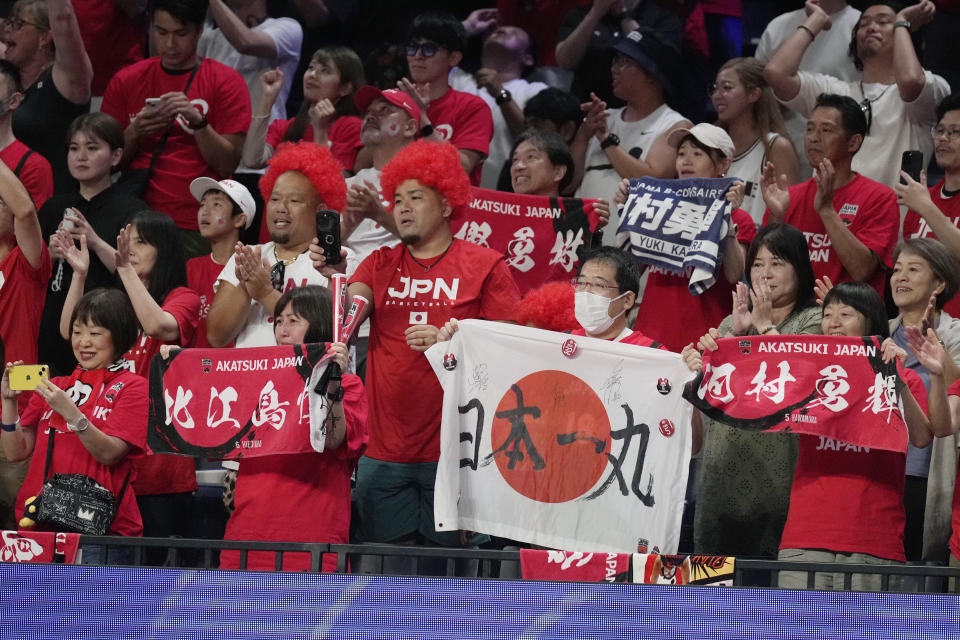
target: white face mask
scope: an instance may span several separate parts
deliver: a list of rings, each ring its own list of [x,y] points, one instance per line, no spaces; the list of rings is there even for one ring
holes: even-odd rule
[[[587,291],[577,291],[575,295],[575,318],[588,334],[599,334],[607,330],[626,310],[622,311],[615,317],[609,316],[608,308],[611,302],[625,296],[628,292],[611,299],[598,294]]]

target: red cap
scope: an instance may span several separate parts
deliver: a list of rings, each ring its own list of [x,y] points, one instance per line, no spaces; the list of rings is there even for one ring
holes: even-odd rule
[[[396,106],[405,110],[419,125],[421,121],[421,113],[419,108],[410,96],[406,93],[397,89],[388,89],[382,91],[376,87],[368,85],[361,88],[357,91],[354,97],[354,101],[355,105],[361,114],[365,113],[370,104],[377,98],[381,98]]]

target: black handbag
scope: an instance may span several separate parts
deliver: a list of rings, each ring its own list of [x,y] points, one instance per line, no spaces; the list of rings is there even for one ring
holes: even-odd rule
[[[123,171],[114,186],[118,192],[135,198],[142,199],[149,183],[153,171],[175,123],[175,119],[169,123],[160,139],[152,152],[149,166],[145,168],[127,169]],[[196,74],[202,63],[202,58],[197,66],[193,69],[183,90],[184,95],[188,91]]]
[[[107,535],[130,479],[129,471],[117,496],[90,477],[83,474],[55,474],[49,476],[56,430],[51,427],[49,431],[48,444],[44,472],[45,481],[40,492],[34,501],[27,505],[24,515],[54,530],[98,536]]]

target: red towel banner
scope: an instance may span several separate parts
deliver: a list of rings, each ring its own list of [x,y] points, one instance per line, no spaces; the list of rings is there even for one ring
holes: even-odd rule
[[[503,253],[522,295],[548,281],[569,280],[576,276],[578,262],[577,251],[584,244],[589,246],[592,233],[599,225],[599,217],[595,212],[595,199],[563,198],[525,195],[474,188],[469,206],[458,209],[451,218],[451,227],[456,237]]]
[[[797,335],[720,338],[717,351],[703,353],[703,374],[687,385],[683,396],[712,419],[732,426],[753,431],[792,432],[828,437],[859,446],[901,452],[906,452],[908,436],[901,409],[899,391],[903,387],[894,363],[883,364],[879,339],[874,337],[798,336]]]
[[[314,367],[325,358],[327,344],[316,344],[230,349],[186,349],[172,354],[168,361],[156,355],[151,363],[148,444],[153,453],[168,453],[217,459],[226,459],[312,451],[310,440],[310,382]]]

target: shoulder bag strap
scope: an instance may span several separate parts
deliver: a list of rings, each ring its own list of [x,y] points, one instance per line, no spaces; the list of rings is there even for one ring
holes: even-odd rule
[[[173,119],[168,125],[158,143],[152,152],[150,164],[148,170],[148,175],[152,173],[173,128],[176,119]],[[202,63],[202,57],[193,69],[183,90],[184,95],[188,91]]]
[[[56,431],[54,427],[48,425],[48,443],[47,447],[43,477],[44,482],[49,478],[53,455],[54,443],[54,438]]]

